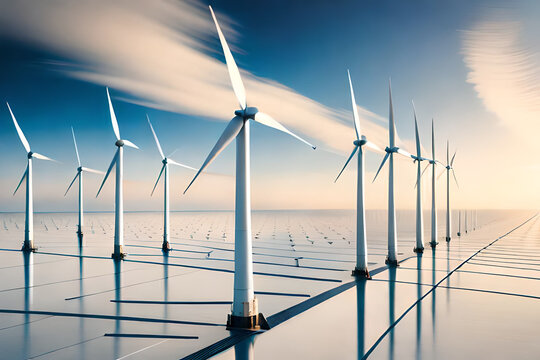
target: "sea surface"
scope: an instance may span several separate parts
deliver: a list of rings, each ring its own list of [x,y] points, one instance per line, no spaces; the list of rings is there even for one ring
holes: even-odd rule
[[[534,325],[540,323],[540,224],[533,211],[478,211],[476,217],[468,210],[468,227],[465,232],[463,211],[459,238],[458,210],[453,211],[451,243],[445,241],[445,213],[439,211],[439,244],[434,252],[429,247],[430,219],[428,211],[424,215],[426,250],[421,257],[413,252],[415,240],[415,211],[398,211],[398,249],[401,266],[391,271],[384,266],[387,246],[387,211],[366,211],[370,270],[374,271],[373,280],[355,282],[350,273],[355,263],[355,212],[346,210],[318,211],[254,211],[252,216],[254,280],[260,311],[276,325],[271,330],[233,343],[230,349],[217,354],[217,358],[293,359],[424,358],[449,358],[470,358],[484,358],[481,354],[490,354],[489,358],[506,358],[513,353],[518,358],[533,358],[540,350],[537,339],[540,334]],[[35,245],[39,248],[36,253],[24,255],[20,250],[24,236],[24,213],[0,213],[0,358],[13,359],[181,359],[232,335],[224,326],[232,299],[234,263],[234,212],[171,212],[171,240],[173,251],[166,255],[161,252],[163,214],[158,212],[125,213],[125,261],[113,261],[110,257],[113,247],[114,213],[86,213],[83,243],[76,236],[77,213],[35,213]]]

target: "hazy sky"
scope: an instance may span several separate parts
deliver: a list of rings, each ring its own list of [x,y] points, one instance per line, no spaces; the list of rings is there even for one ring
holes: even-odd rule
[[[116,149],[106,101],[105,85],[110,87],[122,136],[140,146],[141,150],[125,149],[125,206],[127,210],[162,209],[162,187],[149,196],[162,164],[144,115],[148,113],[166,153],[178,149],[172,158],[193,167],[200,166],[237,108],[217,36],[207,5],[212,4],[242,72],[249,105],[258,107],[316,145],[316,151],[286,135],[256,124],[252,126],[252,197],[254,209],[315,208],[355,208],[356,168],[353,164],[336,185],[333,181],[351,151],[354,134],[346,70],[350,68],[365,135],[382,147],[387,146],[388,78],[392,79],[397,129],[401,146],[413,152],[414,127],[411,100],[416,104],[423,147],[431,149],[430,118],[436,119],[436,158],[446,162],[446,141],[450,140],[450,156],[457,150],[455,166],[460,188],[452,184],[452,197],[455,207],[484,208],[537,208],[540,201],[540,164],[537,154],[540,112],[540,50],[539,29],[540,3],[533,1],[299,1],[242,1],[92,0],[75,2],[67,0],[0,0],[0,98],[11,106],[33,150],[59,160],[60,164],[35,160],[34,192],[36,211],[70,211],[76,209],[76,190],[62,197],[77,168],[69,126],[75,129],[84,165],[106,171]],[[180,195],[195,174],[187,169],[171,168],[172,209],[230,209],[234,207],[234,144],[230,145],[199,179],[185,196]],[[24,210],[24,191],[11,196],[26,166],[26,156],[5,105],[0,105],[0,211]],[[385,169],[374,184],[369,183],[383,156],[369,153],[367,163],[367,207],[385,209],[387,195],[387,173]],[[396,173],[397,207],[414,208],[415,168],[411,160],[397,161]],[[86,177],[86,209],[112,210],[114,183],[110,180],[99,199],[94,198],[102,177],[90,173]],[[439,208],[445,206],[445,176],[438,183]],[[427,206],[431,192],[426,173],[424,199]]]

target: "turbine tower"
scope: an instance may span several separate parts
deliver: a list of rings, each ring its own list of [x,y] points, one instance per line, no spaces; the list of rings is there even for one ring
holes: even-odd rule
[[[368,270],[368,259],[365,216],[364,187],[364,152],[363,147],[377,151],[382,152],[380,148],[367,140],[365,136],[361,134],[360,121],[356,104],[353,87],[349,71],[348,74],[353,112],[354,125],[357,139],[353,141],[354,147],[352,152],[341,171],[336,178],[334,182],[338,182],[337,181],[358,150],[357,187],[357,226],[356,233],[357,237],[356,250],[356,266],[352,273],[354,276],[370,278]]]
[[[431,216],[431,234],[430,247],[435,248],[438,243],[437,240],[437,235],[438,231],[437,226],[437,220],[436,197],[436,167],[438,162],[435,156],[435,148],[434,125],[434,121],[432,118],[432,158],[429,162],[432,167],[432,193]]]
[[[234,294],[232,312],[228,318],[227,324],[228,328],[248,328],[255,329],[265,326],[264,316],[258,313],[257,300],[254,295],[253,280],[251,219],[250,184],[250,119],[259,123],[284,132],[315,148],[314,146],[291,132],[267,114],[259,112],[257,108],[247,106],[245,89],[237,66],[211,7],[211,12],[223,50],[233,89],[241,108],[235,111],[235,116],[229,123],[197,173],[184,192],[185,193],[204,169],[211,163],[232,140],[236,139],[236,182],[235,227],[235,257]]]
[[[123,236],[123,147],[126,146],[138,149],[138,147],[130,141],[121,139],[119,128],[109,93],[108,87],[106,89],[112,125],[117,141],[115,143],[117,150],[106,173],[101,185],[97,193],[96,197],[98,197],[113,167],[116,166],[115,208],[115,224],[114,247],[113,253],[111,255],[113,259],[120,259],[124,258],[126,254],[123,251],[123,245],[124,241]]]
[[[423,253],[424,249],[423,222],[422,195],[421,188],[421,178],[423,174],[427,167],[422,172],[421,167],[421,162],[425,160],[430,162],[430,159],[425,158],[421,156],[421,147],[418,128],[417,117],[414,102],[412,102],[413,108],[415,125],[416,155],[411,156],[417,164],[417,176],[416,187],[417,191],[416,204],[416,243],[414,248],[414,252],[419,253]]]
[[[385,155],[377,172],[372,182],[374,182],[385,163],[389,158],[389,171],[388,194],[388,253],[385,263],[391,266],[398,266],[397,255],[397,236],[396,217],[394,195],[394,152],[407,157],[411,157],[411,154],[396,146],[395,143],[396,131],[394,118],[391,87],[389,82],[389,146],[385,148],[386,155]]]
[[[156,143],[157,147],[162,159],[162,167],[156,182],[153,188],[151,195],[152,196],[157,186],[162,175],[164,176],[164,218],[163,237],[162,250],[166,252],[171,250],[170,242],[169,199],[169,164],[171,164],[179,166],[196,171],[197,169],[191,167],[186,165],[181,164],[175,161],[169,157],[170,155],[166,157],[164,154],[158,138],[150,121],[147,114],[147,120],[151,130]]]
[[[65,197],[78,177],[79,180],[78,184],[79,186],[79,198],[78,221],[78,226],[77,233],[80,240],[82,240],[83,234],[83,226],[84,222],[83,215],[83,172],[87,172],[99,174],[104,174],[103,172],[85,167],[81,165],[78,149],[74,132],[73,127],[71,128],[73,139],[77,160],[78,165],[76,174],[72,181],[68,187],[64,195]]]
[[[25,252],[33,252],[38,249],[34,245],[33,218],[33,162],[33,158],[43,160],[56,161],[48,157],[31,151],[30,145],[20,127],[10,107],[9,103],[6,103],[12,118],[15,127],[22,144],[27,153],[27,167],[18,185],[13,194],[14,196],[25,179],[26,179],[26,196],[25,219],[25,239],[21,250]]]
[[[451,221],[450,200],[450,173],[451,171],[457,186],[459,187],[453,166],[454,160],[456,155],[455,151],[450,161],[449,154],[449,143],[447,140],[447,149],[446,153],[447,163],[445,167],[446,171],[447,185],[447,194],[446,223],[446,240],[447,242],[451,240]]]

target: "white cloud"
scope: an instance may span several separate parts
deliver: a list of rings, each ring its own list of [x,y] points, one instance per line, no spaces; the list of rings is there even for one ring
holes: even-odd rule
[[[465,63],[470,70],[467,79],[474,87],[487,109],[495,114],[508,129],[526,139],[537,138],[536,132],[540,115],[540,70],[537,53],[527,44],[523,40],[523,24],[518,21],[508,20],[507,14],[497,12],[491,15],[488,20],[482,21],[477,24],[471,29],[463,32],[463,51]]]
[[[222,58],[214,26],[207,7],[196,1],[139,0],[95,1],[45,0],[41,1],[20,0],[16,1],[3,1],[0,16],[0,33],[38,46],[67,59],[70,63],[59,62],[56,67],[72,77],[120,90],[134,97],[131,101],[166,110],[197,116],[223,120],[231,118],[237,106],[224,63],[213,57],[219,51],[218,59]],[[326,149],[345,153],[349,151],[353,135],[350,111],[334,110],[278,83],[243,71],[242,75],[247,90],[248,102],[267,112],[294,131],[298,131]],[[386,129],[380,122],[386,120],[368,110],[360,108],[364,132],[380,145],[386,143]],[[226,17],[217,13],[229,42],[233,43],[237,36]],[[349,96],[344,90],[343,96]]]

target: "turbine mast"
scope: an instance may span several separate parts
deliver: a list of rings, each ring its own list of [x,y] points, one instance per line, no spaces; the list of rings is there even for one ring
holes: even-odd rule
[[[28,154],[26,177],[26,189],[25,230],[25,239],[23,244],[22,251],[27,252],[33,252],[38,249],[34,245],[33,217],[33,160],[31,154]]]

